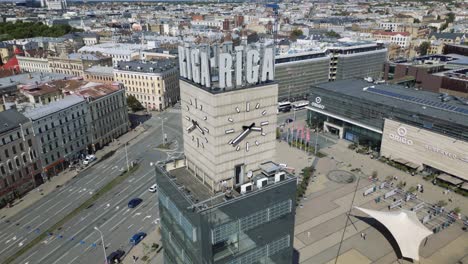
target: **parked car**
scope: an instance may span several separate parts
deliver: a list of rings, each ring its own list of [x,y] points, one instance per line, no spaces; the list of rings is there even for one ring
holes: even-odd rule
[[[142,201],[142,199],[140,198],[135,198],[131,199],[128,203],[128,207],[130,208],[134,208],[138,206]]]
[[[287,118],[285,121],[286,124],[291,123],[294,121],[292,118]]]
[[[89,164],[95,160],[96,160],[96,159],[95,155],[87,155],[83,162],[84,165],[88,165]]]
[[[108,264],[115,263],[119,263],[121,262],[121,258],[124,256],[125,252],[126,251],[121,250],[117,250],[113,252],[107,257],[107,262]]]
[[[157,184],[153,184],[148,190],[149,192],[154,193],[157,191]]]
[[[136,245],[141,241],[147,236],[147,234],[143,232],[141,232],[134,234],[130,239],[130,243],[135,246]]]

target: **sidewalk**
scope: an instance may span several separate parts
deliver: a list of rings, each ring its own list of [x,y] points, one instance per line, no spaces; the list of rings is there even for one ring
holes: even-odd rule
[[[155,243],[159,245],[158,250],[162,246],[160,240],[161,238],[159,228],[159,224],[154,231],[148,234],[148,236],[141,242],[137,245],[132,248],[126,255],[122,262],[123,264],[144,263],[154,263],[163,264],[162,252],[161,250],[158,254],[157,250],[152,249],[151,246]],[[145,257],[143,256],[147,256],[147,260],[141,260]],[[133,260],[133,256],[137,257],[136,261]]]
[[[97,160],[92,166],[88,166],[84,169],[80,171],[66,169],[43,184],[32,190],[20,199],[15,200],[11,208],[7,208],[7,207],[0,209],[0,219],[4,220],[10,218],[38,201],[43,197],[56,190],[58,185],[62,186],[80,173],[98,163],[100,158],[107,153],[119,149],[124,142],[129,142],[142,134],[145,130],[142,126],[139,126],[132,130],[131,130],[107,146],[95,153]]]
[[[451,192],[447,194],[444,194],[444,189],[438,186],[433,185],[432,183],[423,179],[422,176],[418,175],[413,176],[400,170],[395,168],[375,159],[371,159],[368,155],[359,154],[352,150],[348,149],[350,142],[343,140],[339,140],[336,144],[328,148],[321,150],[331,158],[347,167],[351,164],[350,168],[359,168],[366,175],[371,175],[373,171],[376,171],[380,180],[384,180],[388,176],[398,176],[398,182],[403,181],[407,183],[404,189],[406,190],[413,186],[420,184],[424,185],[424,193],[417,192],[419,197],[423,200],[433,204],[440,200],[447,202],[445,209],[452,210],[456,207],[460,207],[462,215],[468,215],[468,199],[458,194]],[[448,202],[449,198],[454,202]]]

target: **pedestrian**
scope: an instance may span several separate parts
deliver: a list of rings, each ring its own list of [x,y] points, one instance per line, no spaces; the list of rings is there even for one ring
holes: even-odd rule
[[[361,233],[361,239],[364,239],[365,234],[363,233]]]
[[[364,240],[366,240],[366,236],[367,236],[364,232],[364,237],[363,235]]]

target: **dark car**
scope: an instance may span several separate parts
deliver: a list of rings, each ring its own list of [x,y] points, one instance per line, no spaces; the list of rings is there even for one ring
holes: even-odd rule
[[[287,118],[285,121],[286,124],[291,123],[294,121],[292,118]]]
[[[135,198],[131,199],[128,203],[128,207],[130,208],[134,208],[138,206],[142,201],[142,199],[140,198]]]
[[[147,236],[147,234],[143,232],[138,232],[140,233],[137,233],[131,237],[130,242],[131,244],[135,246],[136,245]]]
[[[126,251],[121,250],[117,250],[113,252],[107,257],[107,262],[108,264],[115,263],[119,263],[121,262],[121,258],[124,256],[125,252]]]

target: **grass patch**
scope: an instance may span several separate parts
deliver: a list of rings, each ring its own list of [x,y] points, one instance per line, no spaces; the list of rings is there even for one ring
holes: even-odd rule
[[[167,143],[163,144],[164,143],[160,144],[156,147],[159,149],[170,149],[171,145],[171,143]]]
[[[81,205],[65,216],[51,227],[42,233],[37,237],[24,246],[18,251],[14,254],[5,260],[4,264],[8,264],[13,262],[19,257],[46,238],[49,233],[52,233],[56,230],[60,228],[67,222],[77,215],[82,211],[92,206],[97,200],[116,186],[121,183],[125,180],[139,168],[138,164],[134,166],[128,171],[125,171],[120,175],[108,183],[95,193],[87,200],[81,204]]]

